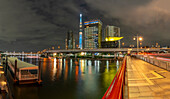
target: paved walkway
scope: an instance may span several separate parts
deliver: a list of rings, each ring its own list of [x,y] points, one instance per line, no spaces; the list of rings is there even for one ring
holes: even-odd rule
[[[132,59],[129,55],[127,58],[127,67],[128,79],[129,95],[129,99],[170,99],[170,72],[167,71],[151,64],[139,59],[133,58]]]

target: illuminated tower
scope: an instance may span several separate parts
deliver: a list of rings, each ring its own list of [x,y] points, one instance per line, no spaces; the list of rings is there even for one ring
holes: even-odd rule
[[[79,37],[79,48],[82,49],[83,48],[82,43],[82,31],[83,33],[82,24],[82,14],[80,14],[80,24]]]

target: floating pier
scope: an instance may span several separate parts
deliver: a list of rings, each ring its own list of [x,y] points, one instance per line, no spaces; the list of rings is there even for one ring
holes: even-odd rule
[[[34,83],[38,83],[40,84],[42,82],[41,77],[41,67],[39,62],[39,66],[34,65],[26,62],[24,62],[20,60],[16,57],[8,57],[7,61],[8,63],[9,68],[12,73],[14,78],[14,82],[18,82],[20,84],[25,84]]]

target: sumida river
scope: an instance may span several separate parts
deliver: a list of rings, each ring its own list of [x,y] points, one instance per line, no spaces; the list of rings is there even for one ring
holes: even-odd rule
[[[111,83],[116,73],[119,68],[119,65],[121,65],[121,62],[113,60],[114,59],[70,59],[72,58],[66,59],[54,59],[42,58],[41,67],[42,79],[43,81],[41,86],[35,84],[31,85],[18,85],[14,84],[12,80],[11,80],[9,76],[8,79],[10,87],[10,92],[11,92],[14,99],[101,99],[107,89]],[[22,58],[21,60],[37,65],[38,65],[38,59],[34,59]]]

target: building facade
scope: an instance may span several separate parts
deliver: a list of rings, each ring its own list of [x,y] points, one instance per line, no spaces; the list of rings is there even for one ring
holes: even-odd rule
[[[124,37],[120,37],[120,28],[115,26],[111,26],[107,25],[105,29],[105,41],[102,41],[102,48],[115,48],[119,47],[120,49],[120,39],[121,39]]]
[[[105,31],[105,38],[108,37],[120,37],[120,28],[115,26],[111,26],[107,25]]]
[[[119,44],[118,46],[118,41],[102,41],[101,44],[102,44],[102,48],[118,48]]]
[[[99,20],[91,20],[93,21],[88,21],[84,22],[84,48],[86,49],[90,49],[101,48],[102,34],[102,22]]]
[[[75,47],[75,40],[73,35],[73,31],[68,31],[67,33],[67,37],[65,41],[66,43],[65,42],[66,46],[66,49],[74,49]]]

